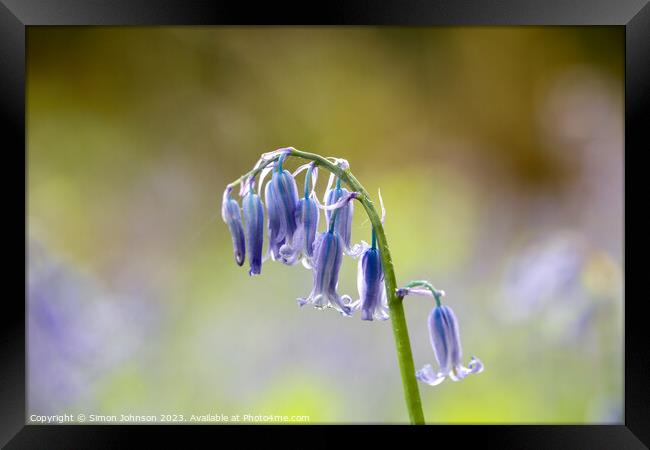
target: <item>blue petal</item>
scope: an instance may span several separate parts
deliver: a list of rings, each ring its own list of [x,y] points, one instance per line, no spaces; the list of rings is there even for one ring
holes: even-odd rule
[[[299,222],[299,226],[302,226],[304,233],[304,252],[309,257],[313,257],[313,249],[320,217],[319,210],[313,199],[309,198],[304,198],[300,200],[298,208],[296,212]]]
[[[285,170],[282,173],[274,172],[272,178],[271,182],[277,196],[279,213],[281,224],[281,230],[283,230],[288,241],[296,230],[295,213],[298,201],[298,194],[296,182],[289,171]]]
[[[459,330],[458,323],[455,315],[450,307],[446,305],[440,307],[445,317],[448,328],[448,337],[450,352],[449,358],[452,366],[459,366],[462,361],[462,351]]]
[[[266,185],[265,194],[268,220],[269,240],[269,252],[274,260],[279,257],[279,248],[284,244],[284,237],[280,235],[281,221],[280,216],[281,212],[276,197],[275,189],[274,189],[271,181]]]
[[[351,313],[351,309],[349,305],[350,299],[348,296],[341,296],[337,293],[338,277],[343,255],[342,250],[343,244],[336,233],[327,231],[322,233],[318,236],[314,245],[313,272],[313,288],[308,298],[297,299],[300,305],[310,303],[317,307],[332,307],[348,317]]]
[[[345,248],[349,248],[351,240],[351,231],[354,205],[352,201],[350,201],[340,208],[339,207],[335,225],[335,229],[343,241]],[[338,202],[342,198],[349,194],[348,190],[344,188],[327,190],[325,197],[325,202],[326,206],[332,205]],[[333,212],[326,210],[326,219],[328,228]]]
[[[262,203],[258,195],[253,192],[249,192],[243,199],[243,207],[246,230],[246,240],[249,251],[249,257],[250,267],[249,274],[252,275],[261,273],[264,228],[264,216]]]
[[[375,319],[380,320],[386,320],[388,316],[384,305],[385,295],[384,278],[380,255],[378,249],[374,248],[368,248],[363,254],[359,260],[358,275],[358,287],[360,298],[356,304],[361,310],[361,319],[371,321]]]
[[[451,368],[452,364],[451,359],[451,348],[454,344],[451,337],[449,328],[447,315],[443,307],[434,307],[429,317],[429,325],[430,339],[437,362],[442,372],[448,372]]]
[[[294,257],[296,249],[293,244],[294,233],[297,227],[295,213],[298,201],[297,187],[295,181],[289,172],[285,170],[281,172],[274,171],[271,180],[267,185],[266,190],[267,209],[269,216],[269,251],[273,259],[289,264],[295,263]]]
[[[303,263],[307,268],[311,268],[311,261],[313,254],[313,248],[319,220],[319,211],[313,199],[309,198],[299,199],[295,214],[296,229],[292,237],[291,242],[281,246],[279,250],[280,255],[279,260],[285,264],[289,265],[293,265],[302,259]]]
[[[233,244],[233,250],[236,262],[239,266],[243,265],[245,258],[245,241],[242,220],[239,205],[234,199],[227,198],[222,206],[222,216],[229,228]]]

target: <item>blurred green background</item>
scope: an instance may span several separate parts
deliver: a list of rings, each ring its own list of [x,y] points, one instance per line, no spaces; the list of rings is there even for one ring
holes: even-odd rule
[[[450,27],[440,28],[348,27],[29,27],[27,73],[28,205],[28,414],[240,414],[309,415],[311,423],[401,423],[407,420],[390,324],[342,318],[336,312],[297,307],[295,299],[310,292],[311,275],[306,269],[266,262],[261,276],[252,278],[234,263],[229,232],[219,215],[224,186],[251,168],[261,153],[285,146],[348,159],[354,173],[372,194],[380,187],[387,209],[386,229],[399,283],[425,278],[447,292],[446,301],[458,315],[466,363],[473,354],[482,359],[486,370],[461,382],[419,387],[428,423],[620,423],[623,419],[622,251],[623,247],[623,27]],[[416,367],[435,363],[426,325],[432,299],[412,296],[405,305]],[[356,298],[356,260],[345,258],[339,290]],[[357,207],[352,240],[370,240],[370,225]],[[327,176],[318,179],[321,198]]]

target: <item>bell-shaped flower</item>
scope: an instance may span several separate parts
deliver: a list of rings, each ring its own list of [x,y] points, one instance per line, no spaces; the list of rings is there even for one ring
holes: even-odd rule
[[[333,230],[322,232],[317,238],[314,246],[313,269],[313,289],[307,298],[299,298],[297,303],[301,306],[307,304],[311,304],[315,307],[321,309],[330,307],[335,309],[345,316],[351,316],[351,309],[348,305],[351,301],[350,297],[346,295],[340,296],[337,291],[339,273],[343,257],[343,243],[337,232]]]
[[[335,204],[327,207],[335,211],[328,230],[318,235],[314,244],[312,261],[313,281],[313,288],[308,298],[299,298],[298,303],[301,307],[309,303],[320,309],[330,307],[335,309],[345,316],[350,316],[352,311],[350,307],[351,299],[347,294],[342,296],[337,293],[339,273],[343,257],[344,244],[337,231],[335,226],[339,210],[359,195],[354,191]]]
[[[254,192],[252,179],[249,185],[250,188],[243,198],[243,212],[245,224],[246,238],[246,244],[248,248],[250,266],[249,275],[261,274],[263,245],[264,227],[264,217],[263,206],[260,197]]]
[[[435,307],[429,316],[428,323],[431,344],[439,367],[437,373],[430,365],[426,365],[415,374],[417,379],[433,386],[440,384],[447,376],[454,381],[458,381],[470,374],[480,373],[483,369],[483,364],[478,358],[472,357],[467,368],[462,365],[462,351],[457,320],[451,308],[445,305]]]
[[[222,218],[228,226],[232,239],[233,245],[233,249],[236,263],[240,266],[243,265],[245,258],[245,240],[241,214],[239,204],[235,200],[230,197],[231,187],[228,187],[224,192],[222,202]]]
[[[292,265],[302,260],[304,266],[311,269],[311,260],[313,256],[313,248],[320,216],[314,192],[318,171],[315,163],[309,163],[300,167],[293,173],[293,177],[306,169],[307,171],[305,179],[304,197],[299,200],[295,212],[295,216],[296,228],[291,246],[284,245],[280,247],[279,251],[282,262],[288,265]]]
[[[383,267],[379,250],[376,246],[375,235],[373,230],[373,245],[371,246],[362,241],[363,249],[358,263],[357,284],[359,295],[359,299],[354,302],[350,307],[354,310],[361,309],[361,320],[387,320],[389,317],[386,291],[385,287]]]
[[[294,263],[287,256],[294,254],[294,235],[297,229],[296,210],[298,203],[298,194],[296,183],[290,172],[282,169],[283,154],[280,158],[276,168],[273,172],[271,181],[266,186],[265,193],[268,217],[269,239],[269,251],[272,259],[288,264]]]

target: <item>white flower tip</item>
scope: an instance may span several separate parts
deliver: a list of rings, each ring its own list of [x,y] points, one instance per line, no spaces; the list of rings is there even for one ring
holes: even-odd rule
[[[469,365],[468,363],[469,368],[471,371],[471,373],[477,374],[483,372],[484,368],[484,366],[481,360],[475,356],[472,356]]]

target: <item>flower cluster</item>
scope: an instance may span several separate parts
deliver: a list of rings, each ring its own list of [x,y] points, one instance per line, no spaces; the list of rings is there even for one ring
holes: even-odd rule
[[[381,247],[378,243],[376,226],[381,227],[376,211],[372,208],[374,218],[371,245],[363,241],[352,246],[351,229],[354,205],[353,200],[360,198],[361,194],[341,187],[341,177],[349,167],[346,160],[335,158],[324,158],[311,154],[312,162],[302,165],[292,173],[284,168],[284,160],[295,151],[308,159],[310,155],[287,148],[263,154],[251,172],[228,186],[223,194],[222,216],[231,233],[236,264],[243,265],[247,249],[250,263],[249,275],[261,274],[262,261],[269,259],[289,266],[299,262],[313,273],[313,286],[309,296],[297,299],[300,306],[310,304],[319,309],[331,308],[348,317],[358,310],[363,321],[381,321],[389,319],[389,309]],[[428,320],[430,339],[439,368],[436,372],[431,365],[426,365],[414,375],[418,380],[434,386],[448,377],[456,381],[483,370],[483,365],[478,358],[472,357],[468,367],[463,366],[459,330],[456,316],[449,306],[440,304],[445,291],[439,291],[426,281],[412,281],[403,288],[395,289],[393,297],[401,302],[406,295],[427,295],[435,298],[436,305],[431,312]],[[344,255],[358,258],[358,299],[353,302],[350,296],[338,294],[339,273]],[[315,191],[319,161],[332,171],[321,205]],[[266,207],[268,250],[263,258],[264,226],[264,206],[260,197],[263,187]],[[233,187],[238,184],[243,207],[243,218],[237,201],[231,197]],[[296,176],[305,171],[303,192],[299,195]],[[320,210],[325,210],[325,228],[319,232]],[[348,184],[363,189],[353,177],[347,179]],[[385,210],[379,193],[382,210],[381,225],[385,218]],[[259,174],[258,191],[255,192],[255,179]],[[271,179],[264,185],[265,179],[270,173]]]
[[[352,192],[341,186],[341,179],[331,175],[321,204],[315,192],[318,170],[316,162],[304,164],[292,173],[283,166],[291,148],[263,154],[251,172],[239,180],[243,214],[241,214],[239,204],[232,196],[232,184],[227,187],[223,195],[222,206],[222,218],[229,228],[232,239],[235,259],[238,265],[243,266],[247,251],[250,264],[249,275],[261,274],[262,262],[269,259],[288,265],[295,265],[300,262],[313,273],[313,287],[309,296],[297,299],[300,306],[310,304],[319,309],[332,308],[349,317],[355,310],[361,310],[361,320],[385,320],[389,318],[386,291],[380,254],[373,228],[372,245],[363,242],[351,245],[352,234],[353,200],[359,197],[359,192]],[[344,255],[358,257],[358,283],[359,298],[354,302],[350,296],[338,294],[339,274]],[[267,254],[263,256],[264,228],[264,204],[266,208],[266,218],[268,246]],[[295,177],[305,171],[304,188],[300,196]],[[319,233],[320,209],[325,211],[325,229]],[[349,167],[346,160],[333,158],[335,164],[343,169]],[[258,191],[255,191],[255,180],[259,174]],[[264,188],[264,203],[259,196]],[[265,180],[270,174],[270,180],[264,184]]]

